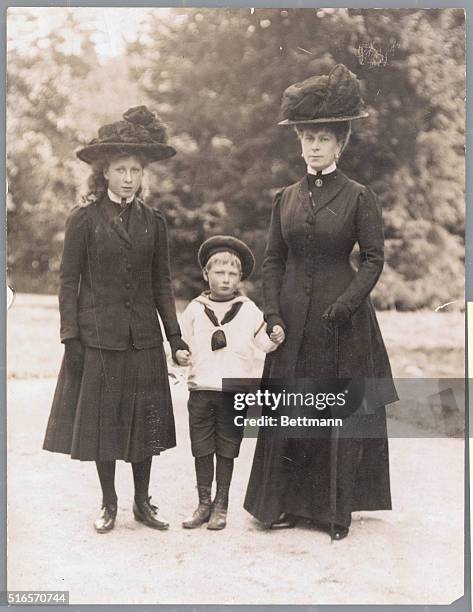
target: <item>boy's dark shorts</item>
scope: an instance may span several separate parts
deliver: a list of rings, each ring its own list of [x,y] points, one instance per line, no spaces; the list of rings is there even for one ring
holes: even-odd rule
[[[234,458],[238,457],[244,430],[244,427],[236,427],[233,422],[235,412],[228,407],[224,407],[224,393],[217,391],[197,391],[190,391],[188,404],[189,416],[189,423],[192,453],[194,457],[201,457],[215,452],[220,455],[229,458]]]

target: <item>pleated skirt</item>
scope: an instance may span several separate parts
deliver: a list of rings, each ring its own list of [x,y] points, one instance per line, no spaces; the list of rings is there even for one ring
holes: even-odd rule
[[[175,427],[165,354],[162,347],[139,350],[131,347],[123,352],[86,347],[82,374],[70,373],[63,359],[47,426],[43,449],[68,454],[74,459],[103,461],[120,459],[130,462],[138,462],[176,446]]]

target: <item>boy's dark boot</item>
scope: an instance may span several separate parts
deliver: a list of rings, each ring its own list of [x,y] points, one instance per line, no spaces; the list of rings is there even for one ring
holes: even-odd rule
[[[206,529],[215,530],[220,530],[226,528],[226,520],[228,504],[229,487],[217,486],[217,490],[215,499],[213,505],[209,522]]]
[[[210,519],[212,506],[211,499],[211,486],[198,486],[199,505],[193,514],[191,519],[183,522],[182,526],[187,529],[191,529],[198,528]]]

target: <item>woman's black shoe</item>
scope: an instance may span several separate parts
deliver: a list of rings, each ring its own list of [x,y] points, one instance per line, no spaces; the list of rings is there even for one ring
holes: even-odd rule
[[[269,529],[282,529],[295,528],[297,521],[297,517],[291,514],[287,513],[283,513],[279,519],[269,524]]]
[[[333,540],[341,540],[347,537],[349,532],[349,527],[337,525],[334,525],[333,536]]]
[[[102,505],[101,513],[94,522],[94,527],[97,533],[106,533],[113,530],[117,513],[117,505]]]
[[[158,507],[150,503],[151,497],[139,502],[135,500],[133,506],[134,519],[140,522],[151,528],[161,530],[166,530],[169,528],[169,524],[157,518]]]

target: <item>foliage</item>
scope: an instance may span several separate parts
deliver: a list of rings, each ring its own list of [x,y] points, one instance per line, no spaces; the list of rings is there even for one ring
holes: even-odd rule
[[[28,9],[15,9],[15,13],[9,15],[9,29],[13,30],[14,21],[19,21],[25,34],[32,32],[28,45],[15,46],[10,39],[7,60],[7,110],[8,250],[9,282],[19,291],[56,293],[65,218],[78,202],[89,170],[75,158],[74,151],[79,145],[95,136],[97,126],[120,115],[124,104],[135,105],[139,100],[137,92],[130,95],[127,69],[123,70],[123,63],[113,57],[106,65],[101,65],[89,32],[85,30],[70,11],[66,12],[63,27],[53,29],[46,37],[39,26],[38,16],[29,13]],[[77,49],[70,49],[70,39],[78,41]]]
[[[329,70],[334,63],[343,62],[364,80],[364,96],[372,118],[365,122],[355,122],[353,137],[342,161],[342,169],[361,183],[371,183],[379,194],[385,213],[387,245],[386,273],[374,296],[379,307],[409,309],[463,298],[464,171],[464,49],[463,12],[457,10],[419,11],[318,9],[274,10],[225,10],[198,9],[175,11],[176,18],[169,26],[156,19],[147,43],[134,46],[135,77],[150,100],[165,114],[180,144],[179,156],[168,166],[171,190],[184,209],[201,212],[210,205],[222,207],[224,215],[217,220],[214,229],[237,234],[250,243],[260,264],[273,190],[298,179],[304,170],[293,131],[275,127],[282,90],[290,83]],[[173,223],[179,270],[195,263],[181,241],[183,234]],[[195,242],[187,244],[195,254],[200,238],[192,218]]]
[[[463,300],[464,266],[464,222],[465,58],[463,10],[453,9],[368,10],[364,9],[176,9],[164,12],[155,9],[150,14],[146,32],[128,50],[128,55],[99,64],[91,41],[82,32],[83,52],[75,57],[61,54],[57,31],[50,35],[51,49],[27,56],[9,52],[9,181],[13,209],[10,218],[11,266],[13,275],[31,275],[31,262],[45,257],[45,268],[56,269],[59,249],[51,238],[58,236],[66,208],[63,202],[72,200],[77,172],[71,152],[77,142],[93,136],[99,123],[115,119],[132,103],[150,103],[167,122],[178,156],[149,168],[149,202],[161,208],[169,221],[176,293],[187,298],[202,288],[195,257],[200,243],[208,235],[226,231],[245,239],[254,250],[260,268],[274,190],[297,180],[305,172],[293,130],[275,127],[282,91],[291,83],[328,70],[336,63],[343,63],[360,76],[370,118],[354,123],[352,139],[341,160],[342,171],[362,183],[371,184],[380,197],[385,217],[387,263],[374,295],[377,307],[404,309],[431,307],[453,300]],[[259,299],[260,279],[256,273],[248,290]],[[70,22],[67,27],[77,32],[81,25]],[[49,98],[53,100],[53,117],[49,112]]]

